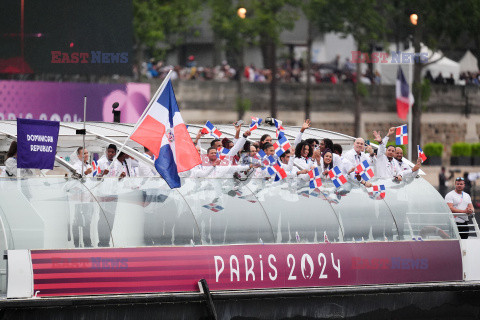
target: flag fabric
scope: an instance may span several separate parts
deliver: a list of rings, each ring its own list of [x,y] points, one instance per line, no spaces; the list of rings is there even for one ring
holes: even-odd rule
[[[202,133],[207,134],[205,133],[210,133],[210,135],[217,139],[219,139],[222,134],[210,121],[207,121],[203,128],[202,129]]]
[[[228,154],[230,150],[230,149],[225,148],[223,147],[219,147],[217,150],[217,158],[219,158],[221,160],[225,159],[225,158]]]
[[[262,119],[260,118],[252,117],[252,122],[250,126],[250,131],[252,131],[258,128],[260,125],[262,121]]]
[[[272,165],[267,168],[267,172],[271,175],[275,175],[274,181],[278,181],[283,179],[287,177],[287,175],[284,169],[277,163],[277,164]]]
[[[209,203],[211,204],[203,205],[203,207],[213,212],[215,212],[215,213],[220,211],[224,209],[223,207],[215,203]]]
[[[364,160],[363,162],[356,166],[356,172],[361,176],[363,180],[367,181],[371,179],[374,175],[374,173],[367,160]]]
[[[328,173],[329,176],[336,188],[337,188],[346,183],[347,181],[346,177],[344,176],[338,166],[333,167]]]
[[[132,140],[147,148],[156,156],[155,167],[160,174],[171,188],[177,188],[181,186],[181,181],[178,173],[190,170],[201,163],[201,159],[191,139],[180,113],[170,78],[168,75],[162,84],[163,88],[155,99],[145,116],[139,120],[139,124],[131,136]]]
[[[310,178],[310,182],[309,185],[311,189],[319,188],[322,184],[320,172],[318,168],[319,167],[317,167],[312,170],[309,171],[308,174]]]
[[[94,178],[97,174],[99,175],[101,174],[101,170],[96,161],[94,160],[93,159],[91,164],[92,168],[92,173]]]
[[[17,121],[17,168],[36,169],[48,169],[52,170],[54,166],[57,145],[59,130],[59,121],[53,121],[26,119],[18,119]]]
[[[396,127],[396,144],[399,145],[404,145],[408,144],[408,132],[407,125],[401,125],[403,126]]]
[[[278,139],[279,135],[279,134],[284,132],[284,127],[282,125],[282,121],[278,120],[279,119],[274,119],[274,123],[276,128],[276,135]]]
[[[386,198],[385,197],[386,191],[385,185],[373,185],[373,192],[382,199]]]
[[[289,149],[291,148],[291,145],[288,140],[285,136],[283,132],[279,132],[281,133],[278,136],[278,141],[274,143],[275,153],[278,157],[279,157]]]
[[[418,157],[421,158],[422,164],[427,158],[425,154],[419,145],[417,145]]]
[[[327,235],[326,231],[324,231],[324,242],[326,243],[330,243],[330,242]]]
[[[397,114],[400,119],[406,120],[408,115],[409,109],[414,103],[414,99],[413,95],[405,78],[402,70],[400,66],[399,66],[397,74],[396,87],[396,94]]]

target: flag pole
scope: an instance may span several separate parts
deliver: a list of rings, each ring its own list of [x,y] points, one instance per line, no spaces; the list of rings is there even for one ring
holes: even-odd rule
[[[158,96],[163,90],[167,84],[170,79],[172,71],[171,69],[160,86],[157,90],[155,94],[152,98],[142,114],[133,129],[123,143],[116,154],[112,162],[108,168],[109,172],[115,161],[118,157],[118,156],[123,150],[126,144],[130,138],[131,136],[142,122],[146,114],[152,106],[155,101],[156,101]]]
[[[408,159],[413,162],[413,157],[412,159],[413,153],[412,143],[413,129],[412,124],[413,120],[413,116],[412,111],[413,105],[410,105],[410,94],[413,95],[412,87],[413,77],[413,63],[409,63],[409,74],[408,78],[409,78],[408,82],[409,86],[409,95],[408,99],[409,103],[408,116]],[[409,45],[413,50],[415,55],[415,48],[413,48],[412,42],[413,41],[409,40]]]
[[[84,110],[83,129],[83,145],[82,154],[82,158],[80,159],[82,164],[82,170],[81,175],[83,178],[84,174],[84,162],[85,144],[86,126],[86,114],[87,100],[87,96],[84,96]]]

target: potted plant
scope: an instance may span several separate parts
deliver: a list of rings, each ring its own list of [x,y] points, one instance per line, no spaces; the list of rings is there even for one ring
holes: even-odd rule
[[[480,143],[475,143],[471,145],[472,153],[472,165],[476,166],[480,166]]]
[[[472,149],[470,144],[463,142],[457,142],[452,145],[451,161],[451,165],[462,165],[464,166],[471,165],[471,153]]]
[[[422,148],[427,158],[427,159],[424,164],[427,165],[436,165],[441,166],[442,164],[442,160],[443,148],[444,150],[443,144],[439,143],[427,143]]]

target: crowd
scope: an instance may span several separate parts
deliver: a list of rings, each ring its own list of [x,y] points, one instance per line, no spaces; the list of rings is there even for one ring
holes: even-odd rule
[[[172,79],[193,80],[199,80],[206,81],[210,80],[223,81],[237,80],[240,75],[245,81],[254,82],[270,82],[272,78],[272,70],[264,68],[259,68],[252,64],[245,66],[241,72],[229,65],[227,61],[223,61],[221,65],[217,66],[198,66],[194,56],[189,56],[185,66],[178,66],[165,65],[163,61],[156,61],[153,59],[142,64],[141,70],[141,74],[148,78],[164,78],[168,72],[172,70]],[[318,83],[331,83],[335,84],[339,82],[353,82],[357,81],[356,66],[347,58],[343,64],[340,63],[340,58],[338,55],[332,62],[311,64],[311,81]],[[306,82],[307,74],[304,63],[302,59],[287,59],[277,66],[276,78],[281,82],[290,83]],[[373,73],[367,70],[366,74],[362,74],[361,81],[367,84],[380,84],[382,79],[377,70]]]

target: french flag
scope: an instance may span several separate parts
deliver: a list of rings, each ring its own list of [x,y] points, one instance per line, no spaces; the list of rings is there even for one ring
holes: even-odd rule
[[[151,151],[155,155],[156,159],[154,163],[157,170],[171,188],[178,188],[182,185],[178,173],[190,170],[201,163],[201,159],[188,132],[180,113],[173,89],[169,73],[160,88],[159,92],[145,116],[139,120],[139,123],[131,136],[132,140],[137,142]]]
[[[278,136],[278,142],[275,142],[273,146],[274,146],[275,150],[275,154],[279,157],[290,148],[291,148],[291,145],[288,140],[285,136],[283,132],[280,132]]]
[[[408,144],[408,132],[407,125],[401,125],[403,126],[396,127],[396,144],[399,145],[404,145]]]
[[[409,108],[414,104],[414,98],[407,82],[405,78],[402,70],[400,66],[397,73],[396,88],[396,94],[397,114],[400,119],[406,120],[408,114]]]
[[[258,129],[258,128],[260,125],[262,121],[262,119],[260,118],[252,117],[252,122],[250,126],[250,131],[252,131],[256,129]]]
[[[425,154],[419,145],[417,145],[418,155],[419,159],[420,157],[422,161],[422,164],[427,158]]]
[[[205,125],[202,129],[202,133],[210,133],[214,138],[219,139],[222,134],[210,121],[207,121]]]

